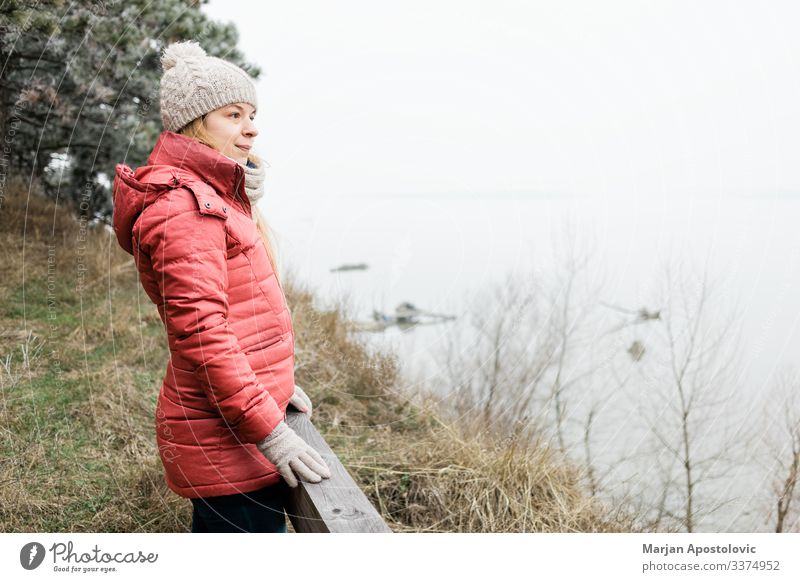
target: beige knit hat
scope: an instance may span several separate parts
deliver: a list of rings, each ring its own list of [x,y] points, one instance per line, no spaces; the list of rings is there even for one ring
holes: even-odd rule
[[[203,48],[196,41],[182,41],[170,44],[164,51],[161,60],[163,71],[160,84],[160,105],[163,128],[169,131],[177,131],[196,118],[225,105],[238,102],[248,103],[257,109],[257,96],[253,79],[241,68],[220,58],[208,56]]]

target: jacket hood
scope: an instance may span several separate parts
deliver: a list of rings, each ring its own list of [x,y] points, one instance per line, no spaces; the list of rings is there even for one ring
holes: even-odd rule
[[[125,164],[116,164],[113,186],[113,222],[115,234],[120,245],[126,252],[133,254],[132,228],[141,213],[164,192],[179,187],[183,184],[200,181],[211,186],[219,196],[236,200],[249,214],[252,210],[244,188],[244,168],[238,162],[199,142],[184,135],[165,130],[160,135],[145,165],[133,170]]]

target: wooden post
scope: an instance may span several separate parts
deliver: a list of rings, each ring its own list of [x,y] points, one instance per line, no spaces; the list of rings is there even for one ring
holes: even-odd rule
[[[331,471],[331,477],[315,484],[300,481],[297,487],[290,489],[290,500],[287,512],[295,531],[299,533],[393,533],[382,518],[313,425],[306,414],[294,411],[287,411],[287,423],[295,432],[320,453]]]

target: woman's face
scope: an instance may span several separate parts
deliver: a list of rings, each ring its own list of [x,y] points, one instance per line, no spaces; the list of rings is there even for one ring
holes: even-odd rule
[[[205,118],[205,127],[220,148],[221,153],[245,165],[249,151],[258,132],[254,124],[255,110],[249,103],[234,103],[217,109],[207,114]]]

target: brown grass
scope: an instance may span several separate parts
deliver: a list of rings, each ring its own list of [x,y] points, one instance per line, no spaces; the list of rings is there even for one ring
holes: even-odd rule
[[[0,301],[0,443],[0,531],[178,532],[190,529],[191,503],[166,489],[152,431],[155,402],[168,356],[163,329],[156,311],[139,286],[132,257],[119,248],[112,233],[103,227],[88,228],[21,180],[11,180],[0,210]],[[414,405],[405,397],[397,360],[392,354],[370,354],[350,332],[344,309],[321,310],[314,306],[314,296],[291,276],[283,281],[297,334],[296,379],[314,401],[314,422],[394,531],[528,532],[537,531],[632,531],[627,517],[617,517],[582,492],[578,469],[555,457],[552,451],[522,432],[499,442],[473,420],[449,421],[433,397]]]

